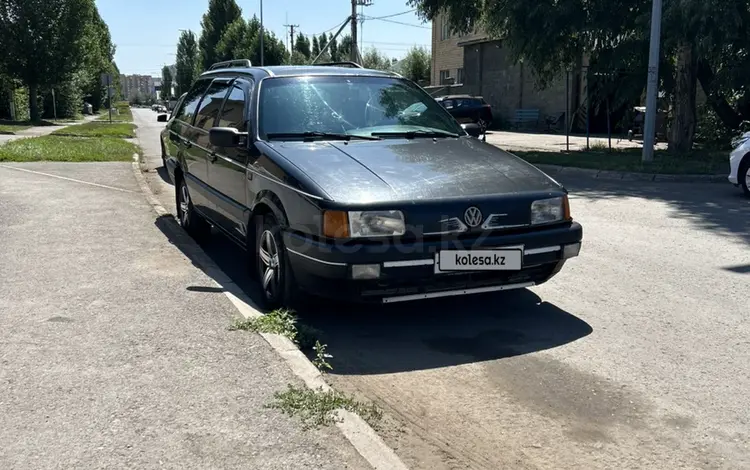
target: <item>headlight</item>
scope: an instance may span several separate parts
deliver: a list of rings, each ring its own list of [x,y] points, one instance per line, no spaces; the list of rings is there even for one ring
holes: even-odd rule
[[[325,211],[323,219],[323,234],[328,237],[335,238],[350,238],[396,236],[403,235],[405,231],[405,223],[402,211],[385,210],[383,211],[353,211],[349,212],[337,211]]]
[[[558,197],[534,201],[531,206],[531,224],[534,225],[552,223],[570,219],[568,200],[567,196]]]
[[[399,236],[405,234],[405,223],[402,211],[366,211],[364,212],[349,212],[350,236],[357,237]]]

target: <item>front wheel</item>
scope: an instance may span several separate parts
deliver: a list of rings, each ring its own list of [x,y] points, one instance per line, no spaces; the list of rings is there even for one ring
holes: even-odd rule
[[[259,280],[265,306],[270,309],[284,307],[291,307],[299,298],[299,294],[283,242],[281,226],[273,215],[266,214],[259,228],[256,238],[256,247],[257,279]]]
[[[177,207],[177,215],[181,226],[196,240],[201,241],[210,235],[211,226],[201,215],[196,212],[191,199],[187,185],[183,177],[181,178],[177,187],[176,201]]]

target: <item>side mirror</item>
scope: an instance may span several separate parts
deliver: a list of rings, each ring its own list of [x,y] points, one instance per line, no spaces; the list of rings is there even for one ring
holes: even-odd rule
[[[157,116],[157,122],[167,122],[168,120],[168,115],[164,114],[161,114]]]
[[[479,138],[482,133],[482,129],[478,124],[472,123],[464,123],[466,124],[461,124],[462,129],[468,134],[473,137]]]
[[[241,132],[234,128],[228,127],[214,127],[209,130],[209,142],[213,145],[219,147],[236,147],[242,145],[248,134],[244,132]]]

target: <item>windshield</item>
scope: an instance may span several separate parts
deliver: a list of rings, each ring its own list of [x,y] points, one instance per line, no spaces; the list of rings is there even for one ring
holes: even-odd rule
[[[293,139],[295,134],[315,133],[328,134],[332,139],[341,134],[365,136],[405,133],[429,136],[434,134],[459,136],[465,134],[455,120],[430,96],[407,80],[387,77],[329,76],[282,77],[264,80],[260,91],[259,132],[262,139]]]

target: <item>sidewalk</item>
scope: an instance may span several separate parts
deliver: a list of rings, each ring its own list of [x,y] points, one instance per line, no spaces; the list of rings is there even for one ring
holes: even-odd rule
[[[0,164],[0,309],[0,469],[90,468],[313,469],[370,468],[335,427],[303,431],[297,420],[267,407],[274,393],[299,382],[263,339],[252,333],[227,331],[236,309],[203,272],[180,252],[164,218],[156,221],[135,182],[130,163],[39,163],[31,164]]]
[[[74,125],[86,123],[94,120],[99,116],[95,115],[85,116],[84,119],[62,125],[36,126],[20,131],[13,135],[0,134],[0,146],[4,143],[23,138],[44,136],[52,133],[57,130]]]

